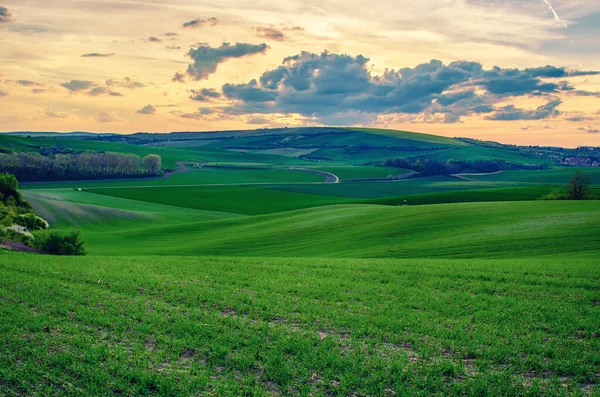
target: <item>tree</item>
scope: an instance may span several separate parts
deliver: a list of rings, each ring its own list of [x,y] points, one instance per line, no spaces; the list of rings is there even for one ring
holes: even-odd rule
[[[7,173],[0,173],[0,197],[4,197],[6,200],[9,197],[13,197],[15,200],[19,198],[18,195],[18,182],[14,175]]]
[[[162,167],[161,166],[161,157],[155,154],[149,154],[142,159],[145,169],[150,172],[153,174],[157,174],[160,173]]]
[[[589,176],[581,170],[577,170],[571,180],[567,186],[567,198],[571,200],[582,200],[587,198],[589,194],[589,190],[590,180]]]

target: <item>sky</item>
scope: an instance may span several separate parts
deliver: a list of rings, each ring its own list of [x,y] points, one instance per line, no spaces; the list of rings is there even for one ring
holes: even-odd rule
[[[358,126],[398,129],[527,145],[600,146],[600,26],[600,2],[594,0],[383,0],[368,2],[357,0],[264,0],[248,1],[146,0],[110,1],[92,0],[0,0],[0,131],[81,131],[126,133],[270,128],[289,126]]]

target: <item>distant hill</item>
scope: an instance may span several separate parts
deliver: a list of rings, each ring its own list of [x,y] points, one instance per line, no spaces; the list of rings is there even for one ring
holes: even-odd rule
[[[237,157],[233,161],[250,162],[251,157],[256,163],[264,162],[264,156],[274,156],[308,162],[352,165],[377,164],[389,159],[426,159],[434,161],[464,160],[471,161],[496,160],[525,165],[557,164],[565,158],[587,156],[592,163],[600,154],[600,148],[576,149],[523,147],[467,138],[452,138],[406,131],[364,128],[320,127],[289,128],[203,132],[186,132],[121,134],[78,132],[65,133],[47,132],[19,132],[0,134],[0,149],[10,146],[15,150],[35,151],[39,148],[55,145],[80,150],[146,153],[153,150],[162,152],[169,160],[170,165],[179,160],[187,160],[199,154],[203,161],[220,161],[224,158]],[[269,158],[268,163],[278,162],[275,158]],[[130,145],[136,145],[138,149],[132,149]],[[289,164],[289,159],[280,161]],[[173,157],[164,151],[169,150]],[[112,146],[110,144],[129,144]],[[142,149],[138,147],[155,148]]]

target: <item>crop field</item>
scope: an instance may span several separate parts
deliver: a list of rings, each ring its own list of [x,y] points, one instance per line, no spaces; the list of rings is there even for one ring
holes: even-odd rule
[[[277,168],[221,167],[205,166],[198,169],[190,169],[186,172],[179,172],[164,178],[143,178],[123,180],[97,181],[75,181],[40,183],[29,183],[21,185],[23,189],[89,188],[117,187],[175,186],[222,184],[275,183],[285,182],[290,183],[302,183],[325,182],[325,176],[316,173],[306,172],[291,169]]]
[[[410,172],[410,170],[390,167],[360,166],[326,166],[324,167],[314,167],[315,169],[331,173],[337,176],[342,180],[363,179],[385,179],[390,176],[394,177],[406,174]]]
[[[574,168],[425,177],[409,170],[374,165],[374,159],[423,156],[444,161],[457,155],[462,159],[500,159],[531,164],[541,160],[506,149],[478,146],[462,140],[401,131],[317,127],[268,131],[203,133],[135,134],[119,143],[96,140],[0,136],[0,145],[7,151],[40,151],[58,144],[66,149],[162,155],[164,168],[179,169],[166,177],[20,184],[19,191],[55,231],[80,231],[87,256],[73,257],[42,255],[0,250],[0,396],[87,396],[91,395],[154,396],[600,396],[600,200],[540,200],[544,195],[564,189],[575,172]],[[586,168],[592,182],[589,192],[600,197],[600,171]],[[409,178],[391,181],[386,178],[409,173]]]
[[[397,180],[399,181],[353,181],[336,184],[291,184],[273,185],[273,189],[302,193],[344,197],[365,198],[372,198],[395,197],[403,195],[407,196],[417,194],[464,190],[473,189],[500,188],[517,186],[519,183],[509,182],[491,182],[469,181],[446,176],[435,176],[431,177]]]
[[[0,339],[5,347],[0,352],[0,392],[5,395],[28,394],[58,394],[193,395],[199,392],[217,395],[389,395],[474,394],[489,395],[578,395],[594,393],[600,364],[598,328],[600,320],[599,269],[592,262],[575,258],[492,260],[391,260],[234,258],[144,257],[33,258],[22,254],[1,256],[0,307]]]
[[[499,173],[484,175],[476,175],[467,176],[472,179],[483,181],[506,182],[519,182],[533,184],[564,185],[568,183],[574,172],[573,168],[554,168],[556,169],[533,171],[504,171]],[[600,168],[591,168],[585,170],[593,185],[600,185]]]

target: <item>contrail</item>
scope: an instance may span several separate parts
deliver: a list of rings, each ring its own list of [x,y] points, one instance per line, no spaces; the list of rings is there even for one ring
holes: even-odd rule
[[[553,13],[555,20],[559,23],[564,27],[566,28],[568,26],[559,16],[552,5],[549,0],[543,0],[548,6],[549,10]]]

